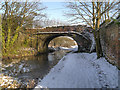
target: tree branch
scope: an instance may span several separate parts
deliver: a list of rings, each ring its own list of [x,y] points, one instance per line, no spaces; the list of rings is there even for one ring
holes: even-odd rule
[[[86,5],[85,6],[82,2],[78,2],[80,3],[85,7],[88,12],[92,14],[92,12],[88,9]]]
[[[113,3],[115,2],[112,2],[110,6],[109,4],[109,8],[108,6],[100,15],[101,16],[105,13],[113,8],[114,8],[115,4],[116,5],[120,3],[118,2],[114,4]]]

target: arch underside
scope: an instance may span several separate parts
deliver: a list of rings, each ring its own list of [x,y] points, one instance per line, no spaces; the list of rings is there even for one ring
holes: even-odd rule
[[[81,35],[73,34],[54,34],[56,35],[51,35],[46,38],[44,42],[43,47],[46,47],[48,52],[48,46],[51,40],[53,40],[55,38],[62,36],[67,36],[73,38],[76,42],[78,46],[78,51],[81,52],[85,52],[83,51],[88,52],[90,51],[90,48],[91,44],[90,40],[88,40]]]

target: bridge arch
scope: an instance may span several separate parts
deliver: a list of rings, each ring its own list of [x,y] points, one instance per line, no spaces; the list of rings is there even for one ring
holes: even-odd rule
[[[58,37],[57,37],[53,39],[49,42],[48,47],[56,47],[54,48],[59,47],[64,47],[71,48],[71,46],[78,46],[76,41],[72,38],[68,36],[60,36]]]
[[[67,33],[41,33],[43,34],[39,33],[36,35],[40,35],[40,39],[41,37],[43,38],[39,40],[41,41],[38,42],[40,42],[38,51],[41,53],[49,52],[48,51],[48,46],[51,40],[53,40],[55,38],[62,36],[67,36],[73,38],[76,42],[78,46],[78,51],[81,52],[86,51],[84,52],[89,52],[90,50],[91,44],[91,40],[83,35],[78,33],[71,32]],[[42,37],[43,35],[44,37]]]
[[[77,45],[78,47],[78,43],[73,37],[66,35],[54,35],[56,36],[51,36],[45,39],[47,40],[43,43],[46,44],[47,44],[47,49],[50,42],[51,41],[56,38],[59,37],[64,36],[69,37],[73,39]]]

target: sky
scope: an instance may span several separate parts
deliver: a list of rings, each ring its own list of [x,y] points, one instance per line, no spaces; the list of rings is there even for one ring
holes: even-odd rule
[[[70,17],[66,17],[68,16],[64,14],[70,10],[71,9],[66,8],[67,2],[42,2],[43,5],[47,7],[47,9],[45,11],[46,15],[47,13],[47,18],[49,18],[51,20],[56,20],[67,24],[68,25],[69,24],[70,26],[72,22],[70,22]],[[83,23],[78,23],[81,24],[85,24]],[[72,25],[73,25],[73,24],[72,23]]]
[[[66,22],[68,18],[65,16],[63,16],[65,11],[68,9],[66,8],[65,7],[66,3],[64,2],[59,2],[55,1],[57,2],[42,2],[43,6],[47,7],[47,9],[43,11],[47,14],[47,18],[51,19],[49,20],[53,20],[53,19],[61,21]],[[3,12],[1,11],[0,11],[1,14]]]
[[[57,20],[63,22],[69,23],[68,20],[71,20],[66,16],[65,15],[65,14],[68,10],[69,9],[65,7],[67,3],[67,2],[60,0],[61,1],[57,0],[59,1],[53,0],[54,1],[45,0],[47,1],[43,0],[43,3],[42,1],[43,6],[47,7],[48,8],[44,11],[47,15],[47,19],[48,18],[51,20]],[[0,13],[2,13],[1,10]],[[48,1],[49,1],[49,2],[48,3]],[[83,23],[82,22],[82,24],[83,24]]]
[[[49,19],[56,19],[62,21],[67,21],[68,18],[65,16],[64,17],[65,13],[64,12],[68,9],[66,8],[65,7],[66,3],[64,2],[43,2],[43,5],[47,7],[47,9],[45,11]]]

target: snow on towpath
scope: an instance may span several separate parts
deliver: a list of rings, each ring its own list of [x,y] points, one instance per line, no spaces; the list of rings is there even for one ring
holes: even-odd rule
[[[96,53],[90,53],[92,54],[84,53],[69,53],[69,54],[61,59],[57,65],[52,68],[48,75],[45,76],[38,84],[35,88],[46,88],[44,87],[51,88],[101,88],[105,87],[110,88],[114,88],[118,87],[118,69],[114,66],[108,63],[105,59],[106,58],[95,59],[97,58]]]

